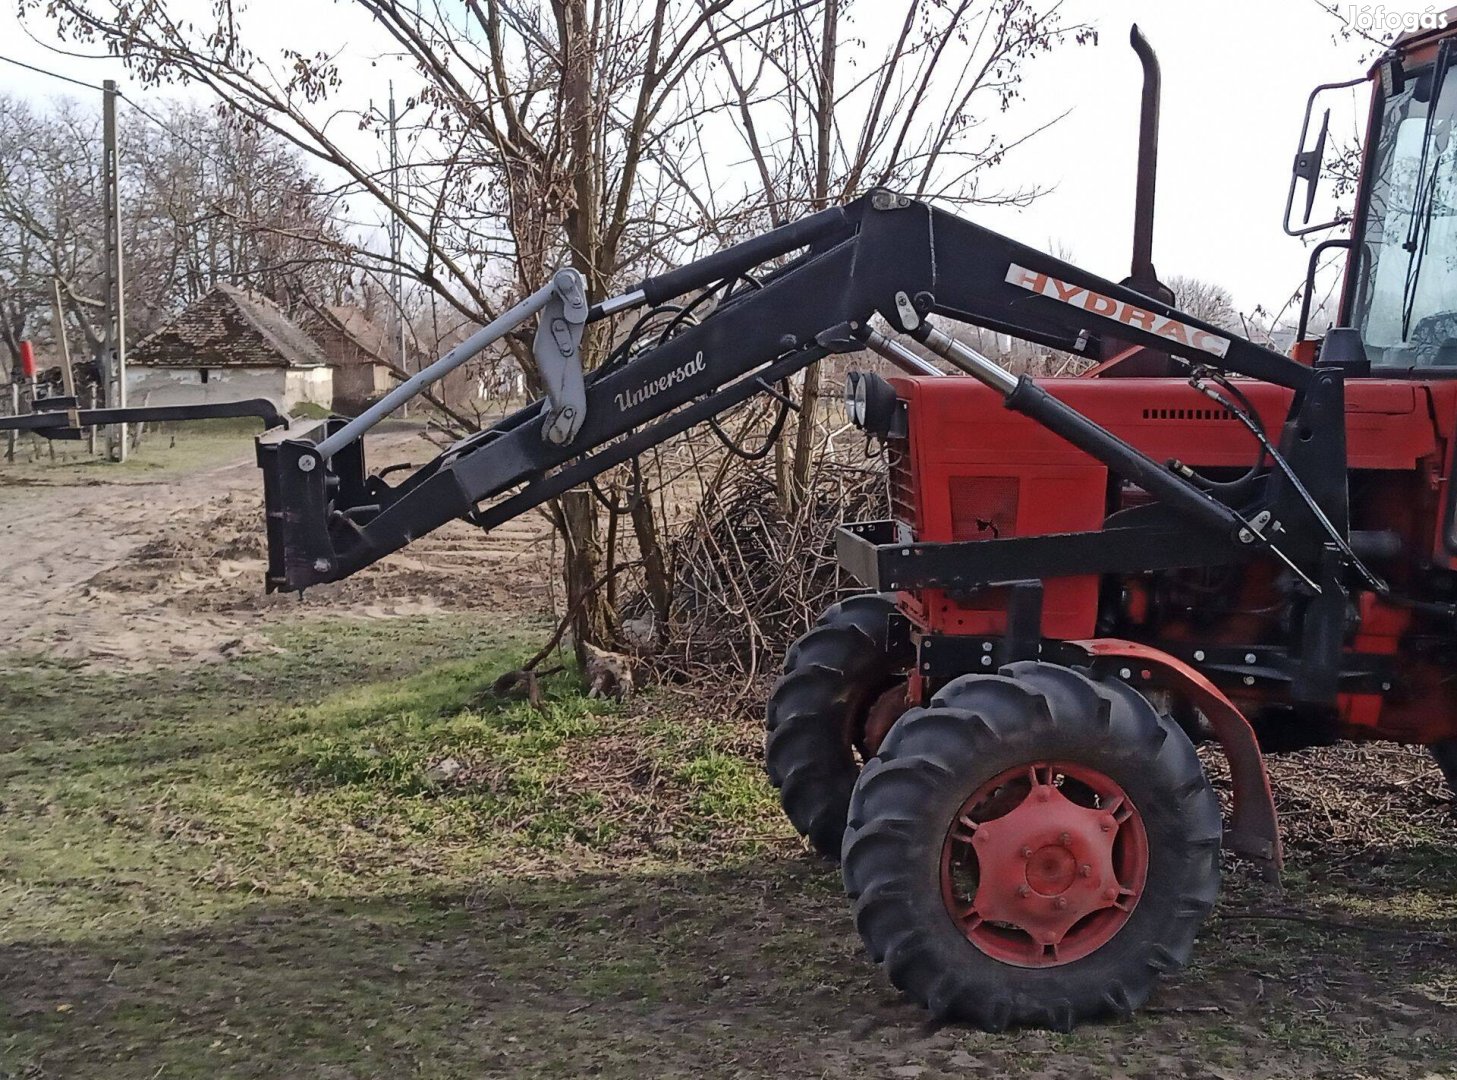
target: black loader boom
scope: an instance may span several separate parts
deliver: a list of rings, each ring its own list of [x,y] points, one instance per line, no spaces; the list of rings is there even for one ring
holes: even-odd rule
[[[848,203],[816,214],[639,284],[634,290],[589,306],[579,274],[561,270],[549,283],[354,420],[332,419],[301,437],[264,436],[257,459],[265,474],[270,590],[295,590],[346,577],[455,518],[492,528],[759,393],[776,394],[775,384],[830,353],[872,348],[911,374],[934,373],[912,352],[870,326],[874,316],[1005,395],[1007,405],[1036,419],[1181,513],[1202,523],[1216,548],[1268,547],[1258,524],[1058,401],[1027,377],[1016,378],[931,325],[935,314],[1097,360],[1131,344],[1158,349],[1199,368],[1249,375],[1300,391],[1313,382],[1312,370],[1137,292],[993,233],[953,214],[889,191],[877,190]],[[397,406],[525,321],[539,315],[534,354],[548,396],[464,439],[394,485],[368,473],[360,436]],[[704,288],[718,290],[719,301],[708,314],[670,336],[584,375],[578,350],[584,325],[633,308],[657,305]],[[745,275],[786,255],[792,257],[755,280]],[[1325,463],[1344,474],[1341,453]]]

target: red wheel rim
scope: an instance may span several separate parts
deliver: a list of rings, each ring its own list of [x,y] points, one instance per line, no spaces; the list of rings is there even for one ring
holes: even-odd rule
[[[943,900],[952,919],[971,943],[995,960],[1021,967],[1049,967],[1074,962],[1107,944],[1127,923],[1145,887],[1149,858],[1147,834],[1138,811],[1121,787],[1100,771],[1084,765],[1059,762],[1040,762],[1011,768],[981,785],[965,802],[949,828],[943,846],[941,870]]]

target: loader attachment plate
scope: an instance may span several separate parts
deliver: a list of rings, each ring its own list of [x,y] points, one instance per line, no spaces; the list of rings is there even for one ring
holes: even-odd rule
[[[365,490],[363,440],[354,441],[325,463],[317,452],[316,443],[345,422],[336,418],[292,438],[262,436],[257,443],[257,463],[263,472],[267,558],[266,591],[298,591],[342,576],[331,526],[349,528],[350,516],[366,507],[359,497]]]

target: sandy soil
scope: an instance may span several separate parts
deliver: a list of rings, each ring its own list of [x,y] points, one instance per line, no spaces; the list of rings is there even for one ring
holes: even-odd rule
[[[540,516],[529,515],[488,534],[456,522],[346,581],[310,590],[305,596],[265,595],[261,484],[249,441],[240,439],[230,461],[153,479],[117,475],[99,479],[0,483],[0,594],[5,597],[7,618],[0,622],[0,649],[31,652],[91,665],[128,667],[221,659],[269,647],[262,628],[304,613],[386,618],[463,610],[537,610],[548,604],[550,528]],[[393,433],[370,441],[370,462],[423,461],[430,452],[415,434]]]

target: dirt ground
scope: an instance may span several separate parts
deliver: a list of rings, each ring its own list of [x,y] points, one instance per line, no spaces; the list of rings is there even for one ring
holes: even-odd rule
[[[533,516],[488,536],[453,525],[349,581],[298,597],[263,596],[259,481],[244,439],[134,469],[0,470],[0,816],[0,1079],[226,1077],[767,1077],[1298,1078],[1457,1078],[1457,814],[1422,751],[1379,745],[1300,752],[1271,764],[1289,847],[1285,890],[1274,892],[1229,860],[1223,896],[1185,970],[1134,1020],[997,1036],[934,1023],[892,991],[855,938],[835,869],[808,855],[780,815],[759,766],[758,686],[664,688],[622,706],[585,699],[566,674],[549,683],[543,708],[492,696],[491,683],[545,637],[551,585],[548,527]],[[406,433],[370,445],[371,461],[420,459],[427,449]]]
[[[349,580],[312,589],[305,595],[265,595],[260,475],[246,439],[187,435],[205,447],[201,465],[170,466],[163,452],[155,469],[100,478],[60,469],[54,477],[33,469],[14,477],[0,465],[0,594],[5,596],[8,617],[0,625],[0,648],[35,650],[88,665],[118,666],[215,660],[270,646],[260,630],[281,621],[313,614],[384,618],[467,610],[540,610],[546,603],[551,532],[544,520],[531,514],[489,534],[455,523]],[[367,440],[369,460],[377,465],[426,460],[432,450],[415,432],[397,432]]]

